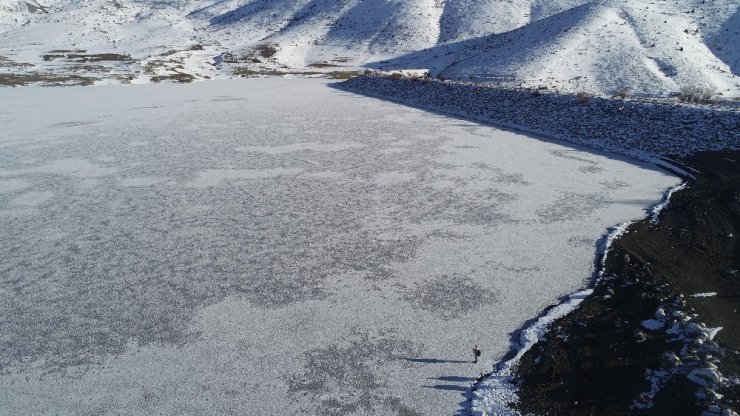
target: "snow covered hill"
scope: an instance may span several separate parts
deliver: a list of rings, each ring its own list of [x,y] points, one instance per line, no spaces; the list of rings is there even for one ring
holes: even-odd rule
[[[64,75],[94,82],[111,79],[126,82],[197,79],[266,73],[347,71],[368,67],[388,69],[429,68],[433,74],[448,77],[601,94],[666,95],[691,86],[721,93],[725,98],[740,96],[740,3],[736,0],[699,0],[655,1],[621,0],[320,0],[85,0],[72,2],[58,0],[0,1],[0,71],[6,84],[25,80],[29,82],[70,82]]]
[[[669,2],[611,1],[589,2],[543,18],[539,18],[512,30],[454,43],[447,43],[394,61],[388,68],[402,67],[411,63],[431,68],[449,78],[501,81],[532,87],[547,86],[562,90],[615,94],[620,93],[658,95],[688,87],[706,88],[730,96],[737,95],[740,80],[738,76],[740,53],[736,45],[740,42],[740,14],[738,1],[719,1],[703,4],[696,2]]]

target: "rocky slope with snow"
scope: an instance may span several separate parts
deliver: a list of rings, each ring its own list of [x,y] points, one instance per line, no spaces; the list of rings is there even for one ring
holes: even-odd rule
[[[677,1],[493,0],[193,0],[90,0],[71,2],[57,0],[5,1],[0,6],[0,79],[3,84],[48,83],[117,81],[142,82],[172,79],[183,81],[238,75],[332,72],[372,68],[393,70],[419,67],[449,78],[549,88],[563,91],[601,94],[668,95],[686,88],[702,88],[728,98],[740,96],[740,53],[735,46],[740,40],[740,4],[734,0],[681,0]]]

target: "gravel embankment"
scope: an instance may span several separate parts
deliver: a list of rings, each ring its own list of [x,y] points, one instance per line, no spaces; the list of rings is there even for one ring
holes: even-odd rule
[[[362,76],[334,85],[339,89],[407,104],[431,110],[519,130],[651,161],[661,158],[686,155],[697,151],[735,149],[740,148],[740,111],[736,108],[721,108],[690,106],[673,103],[623,99],[611,99],[582,95],[567,95],[538,90],[508,89],[471,84],[407,78],[395,79],[379,76]]]

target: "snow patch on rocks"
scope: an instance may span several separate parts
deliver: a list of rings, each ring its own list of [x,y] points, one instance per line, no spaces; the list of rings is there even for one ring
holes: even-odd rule
[[[696,397],[706,403],[707,408],[706,412],[711,412],[714,407],[718,408],[718,400],[723,397],[717,391],[732,380],[725,379],[718,369],[717,364],[721,349],[713,340],[722,328],[720,327],[711,328],[694,320],[697,315],[691,315],[685,311],[687,305],[681,296],[661,307],[655,312],[656,319],[643,321],[642,326],[654,334],[664,334],[669,336],[660,369],[646,369],[645,378],[650,384],[650,389],[639,394],[632,403],[632,409],[649,409],[653,407],[653,399],[669,382],[677,377],[685,377],[696,385]]]

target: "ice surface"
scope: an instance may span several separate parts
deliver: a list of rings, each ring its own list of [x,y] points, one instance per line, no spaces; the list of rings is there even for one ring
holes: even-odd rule
[[[84,160],[74,159],[62,159],[48,162],[44,165],[18,169],[6,169],[0,170],[0,175],[5,176],[15,176],[32,174],[37,173],[45,173],[59,175],[67,175],[77,177],[91,177],[108,175],[115,171],[111,168],[104,168],[96,165]]]
[[[296,175],[302,172],[302,169],[284,169],[279,168],[275,169],[210,169],[198,173],[198,179],[188,184],[194,187],[203,187],[216,186],[230,179],[254,179],[280,177],[286,175]]]
[[[336,152],[356,148],[364,147],[364,145],[357,143],[331,143],[308,142],[304,143],[294,143],[282,146],[259,146],[239,147],[234,150],[238,151],[276,154],[305,151],[322,152],[320,151],[331,152]]]
[[[16,180],[10,179],[8,180],[0,180],[0,192],[11,192],[26,188],[30,186],[28,183],[22,180]]]
[[[511,407],[519,400],[517,393],[517,385],[514,379],[514,368],[523,355],[545,336],[549,327],[553,322],[575,310],[585,298],[592,294],[592,289],[586,289],[570,295],[567,299],[552,308],[543,316],[521,331],[519,338],[519,342],[515,345],[516,355],[507,361],[498,364],[494,371],[479,383],[472,399],[470,414],[477,416],[515,416],[519,413]]]
[[[331,89],[322,80],[224,80],[190,85],[154,85],[51,89],[0,89],[3,133],[0,137],[0,229],[0,414],[53,413],[453,414],[471,382],[510,349],[510,334],[558,299],[583,287],[592,276],[596,241],[614,224],[645,216],[644,210],[679,180],[643,164]],[[484,360],[472,364],[472,344],[481,347]]]

